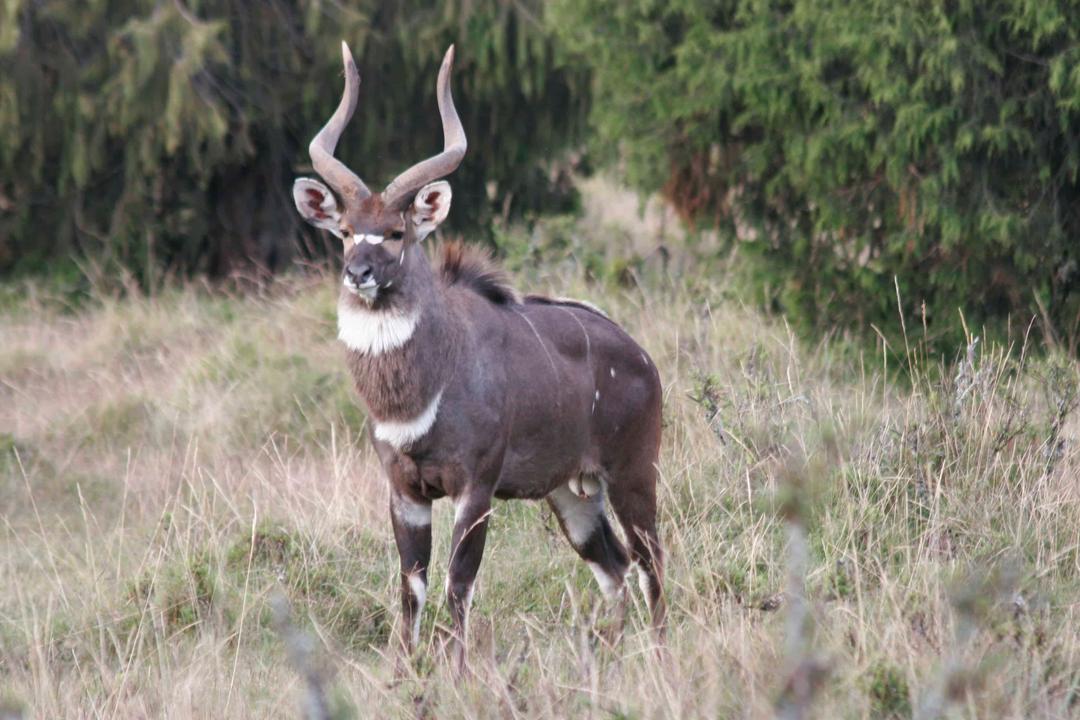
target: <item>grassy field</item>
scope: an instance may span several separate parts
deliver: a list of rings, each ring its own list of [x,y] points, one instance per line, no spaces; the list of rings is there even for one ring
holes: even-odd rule
[[[798,717],[808,703],[810,717],[1080,717],[1080,374],[1074,362],[1023,345],[971,348],[943,361],[918,347],[861,347],[840,337],[800,343],[779,322],[738,303],[722,263],[700,263],[678,237],[668,236],[669,262],[649,253],[662,229],[654,208],[645,222],[624,220],[634,202],[594,194],[584,221],[551,221],[530,236],[515,230],[507,255],[520,289],[586,298],[609,310],[653,355],[665,384],[665,435],[661,463],[661,531],[666,547],[670,625],[666,657],[659,663],[638,594],[621,643],[610,647],[592,632],[607,616],[587,568],[572,553],[542,503],[498,503],[472,612],[473,671],[459,682],[437,652],[448,618],[442,599],[432,593],[422,628],[424,651],[414,667],[396,680],[388,642],[397,617],[397,562],[386,510],[387,494],[335,338],[336,278],[318,273],[289,276],[260,292],[234,293],[192,285],[147,296],[98,294],[75,310],[34,285],[8,289],[0,321],[0,706],[29,717],[298,717],[305,691],[273,623],[272,598],[286,596],[339,716],[374,717]],[[441,588],[452,511],[436,503],[433,588]]]

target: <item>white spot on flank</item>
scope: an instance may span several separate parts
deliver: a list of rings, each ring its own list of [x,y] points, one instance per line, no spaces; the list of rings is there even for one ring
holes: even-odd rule
[[[338,338],[350,349],[356,352],[374,357],[403,346],[412,336],[420,319],[420,310],[405,313],[394,310],[370,310],[357,307],[350,303],[340,302],[338,308]]]
[[[594,575],[603,595],[607,598],[613,598],[619,591],[623,582],[612,577],[597,563],[587,560],[587,564]]]
[[[613,367],[609,369],[610,375],[613,378],[617,377],[616,376],[616,372]]]
[[[405,421],[377,421],[374,428],[375,437],[391,445],[397,450],[401,450],[410,444],[426,435],[433,425],[436,419],[442,393],[441,389],[422,412],[415,418]]]
[[[396,518],[404,525],[416,528],[430,526],[432,522],[432,510],[431,505],[416,502],[407,497],[394,494],[392,498],[392,510]]]
[[[408,575],[408,583],[411,594],[416,601],[416,607],[413,620],[412,635],[412,643],[414,647],[418,644],[422,611],[426,598],[426,585],[424,581],[418,573]]]
[[[596,390],[595,395],[595,400],[597,400],[597,402],[600,398],[600,394],[599,390]]]
[[[587,499],[582,499],[572,491],[570,484],[558,486],[549,496],[565,528],[570,541],[578,548],[582,547],[588,541],[599,525],[602,511],[602,496],[598,495]]]

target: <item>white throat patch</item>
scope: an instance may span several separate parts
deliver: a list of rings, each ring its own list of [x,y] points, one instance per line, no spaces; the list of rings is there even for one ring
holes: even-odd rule
[[[442,394],[441,389],[422,412],[413,419],[405,421],[397,421],[375,422],[374,433],[376,438],[388,443],[396,449],[401,450],[426,435],[433,425],[436,419]]]
[[[348,302],[340,302],[338,306],[338,338],[351,350],[367,355],[376,356],[404,345],[412,337],[420,318],[420,309],[405,313],[393,310],[374,311],[356,307]]]

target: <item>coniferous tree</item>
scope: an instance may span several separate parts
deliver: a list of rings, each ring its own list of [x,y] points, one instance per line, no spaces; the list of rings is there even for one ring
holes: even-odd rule
[[[274,270],[296,255],[317,256],[334,247],[298,222],[289,193],[294,176],[310,171],[306,144],[334,109],[341,92],[340,40],[350,42],[362,74],[360,107],[340,145],[340,155],[374,187],[440,147],[441,133],[435,98],[436,69],[448,44],[458,43],[454,90],[470,141],[470,154],[455,178],[455,230],[483,227],[495,213],[517,214],[568,201],[551,187],[545,165],[578,139],[586,104],[584,77],[563,65],[531,2],[504,3],[498,0],[339,3],[320,0],[11,0],[0,5],[0,273],[63,266],[66,259],[88,256],[103,267],[124,266],[144,280],[163,271],[222,274],[251,265]]]
[[[905,0],[596,0],[588,3],[556,0],[549,19],[562,40],[594,74],[593,120],[602,149],[622,155],[632,181],[646,190],[663,189],[692,223],[724,228],[753,275],[760,299],[811,329],[878,326],[899,334],[896,277],[909,333],[920,333],[925,319],[931,338],[956,329],[958,307],[974,322],[1010,316],[1021,326],[1037,315],[1045,331],[1077,343],[1080,330],[1080,5],[1062,0],[930,3]]]

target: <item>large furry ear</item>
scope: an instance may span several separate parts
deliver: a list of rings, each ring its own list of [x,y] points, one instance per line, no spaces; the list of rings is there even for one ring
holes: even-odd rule
[[[416,228],[415,237],[417,241],[422,240],[439,226],[445,219],[449,212],[452,196],[451,187],[447,181],[438,181],[424,186],[417,193],[411,207],[411,220]]]
[[[319,181],[308,178],[300,178],[294,181],[293,190],[293,198],[298,211],[307,222],[315,226],[329,231],[340,238],[342,237],[340,226],[341,210],[333,193]]]

